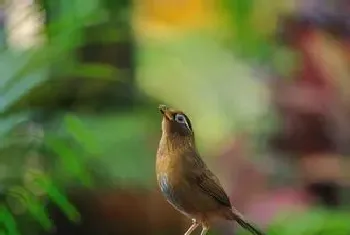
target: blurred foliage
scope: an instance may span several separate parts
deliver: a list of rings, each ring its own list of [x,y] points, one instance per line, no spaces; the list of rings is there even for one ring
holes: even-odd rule
[[[319,208],[315,208],[311,210],[306,212],[297,212],[293,213],[287,212],[281,213],[276,216],[276,220],[269,226],[268,234],[287,234],[285,235],[294,234],[306,235],[321,234],[341,234],[345,235],[350,233],[350,225],[349,223],[350,215],[348,211],[338,211],[330,210]]]
[[[69,2],[62,0],[38,0],[33,9],[27,17],[42,17],[43,29],[34,37],[43,38],[43,42],[32,47],[22,48],[6,45],[0,55],[0,69],[2,73],[0,84],[0,110],[1,114],[0,127],[2,165],[7,169],[1,176],[3,184],[3,193],[7,195],[9,207],[4,206],[3,212],[8,207],[14,214],[17,208],[23,208],[46,230],[54,230],[54,222],[50,219],[46,210],[47,199],[51,201],[59,207],[70,220],[79,222],[79,213],[65,195],[66,188],[73,184],[88,187],[95,186],[99,176],[110,178],[107,172],[115,172],[114,177],[132,179],[139,183],[145,183],[144,175],[152,175],[133,168],[124,162],[134,162],[135,158],[125,157],[125,153],[137,156],[144,155],[144,150],[130,145],[130,135],[143,136],[125,128],[134,127],[146,131],[138,125],[132,125],[142,120],[142,114],[135,120],[118,116],[114,113],[133,103],[133,74],[131,30],[128,19],[130,7],[129,1],[74,0]],[[9,234],[16,234],[14,219],[4,213]],[[109,116],[97,115],[93,111],[110,109],[114,110]],[[120,158],[116,159],[116,143],[126,148],[121,150]],[[105,162],[95,164],[96,157],[101,157]],[[10,34],[16,30],[16,25],[6,31]],[[20,231],[28,230],[21,227]],[[146,162],[144,158],[139,163]]]
[[[229,28],[229,44],[235,54],[243,57],[248,60],[255,60],[255,62],[263,63],[265,64],[267,59],[271,59],[274,53],[278,52],[279,49],[276,44],[275,38],[278,26],[278,20],[281,15],[294,10],[293,1],[279,1],[272,4],[266,4],[266,2],[262,0],[249,0],[245,1],[237,0],[222,0],[221,9],[225,13],[225,24],[227,24]]]
[[[60,107],[60,102],[66,106],[78,99],[97,99],[104,93],[118,93],[118,91],[106,91],[106,87],[114,84],[120,91],[129,90],[125,84],[131,81],[130,76],[125,77],[125,72],[130,73],[128,70],[123,72],[127,68],[119,68],[123,63],[107,58],[112,55],[104,55],[100,52],[94,56],[94,60],[89,59],[89,53],[93,53],[96,47],[102,49],[102,45],[109,45],[110,53],[118,53],[114,47],[124,48],[128,43],[126,27],[119,27],[122,22],[127,23],[127,19],[121,18],[119,14],[111,9],[107,10],[108,1],[102,1],[90,0],[82,2],[76,1],[66,5],[65,1],[42,0],[41,4],[42,14],[46,22],[44,32],[37,36],[47,38],[47,43],[22,51],[11,49],[6,50],[2,55],[1,67],[4,72],[1,88],[3,92],[2,112],[32,107]],[[114,9],[125,8],[126,2],[120,1],[120,5]],[[87,89],[94,89],[85,95]],[[118,56],[113,55],[120,60],[122,55]],[[96,36],[90,38],[90,34]],[[99,32],[107,33],[105,35]]]

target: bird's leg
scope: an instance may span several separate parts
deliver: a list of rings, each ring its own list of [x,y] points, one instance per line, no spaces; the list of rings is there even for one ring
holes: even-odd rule
[[[189,228],[184,235],[189,235],[199,226],[199,222],[198,224],[195,219],[192,219],[192,224]]]
[[[209,227],[205,226],[203,226],[202,230],[200,235],[206,235],[209,230]]]

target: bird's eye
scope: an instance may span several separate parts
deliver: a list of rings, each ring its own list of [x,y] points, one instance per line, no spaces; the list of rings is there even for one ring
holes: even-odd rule
[[[176,114],[175,116],[175,120],[180,123],[186,123],[186,121],[185,117],[181,114]]]
[[[181,124],[184,124],[188,130],[192,131],[190,122],[187,117],[183,114],[177,113],[176,115],[175,113],[174,120],[177,122]]]

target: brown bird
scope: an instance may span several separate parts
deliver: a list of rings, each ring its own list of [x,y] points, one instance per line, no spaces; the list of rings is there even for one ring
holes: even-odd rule
[[[232,206],[228,197],[217,178],[208,168],[201,158],[196,147],[194,133],[189,119],[183,112],[172,109],[160,104],[159,109],[163,116],[162,123],[162,135],[157,153],[156,166],[157,180],[160,188],[167,201],[183,214],[192,219],[192,224],[184,235],[190,235],[200,224],[202,227],[201,235],[205,235],[213,223],[220,219],[233,220],[253,234],[260,235],[264,234],[244,219],[242,215]]]

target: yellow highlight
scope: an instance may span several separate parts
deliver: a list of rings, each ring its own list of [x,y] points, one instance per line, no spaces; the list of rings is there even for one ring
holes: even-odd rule
[[[196,29],[212,27],[217,20],[217,8],[216,8],[213,0],[135,0],[134,23],[135,27],[147,33],[147,30],[152,30],[162,28],[162,29],[166,28],[167,30],[184,31],[190,29]]]

